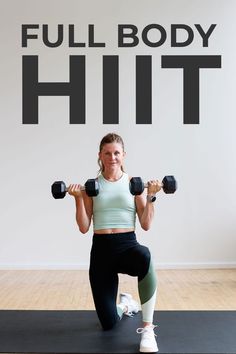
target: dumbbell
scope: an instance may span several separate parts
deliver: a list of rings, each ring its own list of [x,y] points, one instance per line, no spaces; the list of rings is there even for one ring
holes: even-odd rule
[[[60,199],[64,198],[68,190],[65,183],[62,181],[57,181],[52,184],[51,189],[52,194],[55,199]],[[98,183],[96,179],[88,179],[85,184],[84,186],[81,186],[81,190],[85,190],[86,194],[91,197],[96,196],[99,194],[99,188]]]
[[[148,184],[143,182],[141,178],[139,177],[132,177],[130,181],[130,191],[132,195],[140,195],[145,190],[143,189],[148,187]],[[163,190],[166,194],[170,194],[175,192],[177,188],[177,183],[174,177],[175,176],[165,176],[162,181],[162,188]]]

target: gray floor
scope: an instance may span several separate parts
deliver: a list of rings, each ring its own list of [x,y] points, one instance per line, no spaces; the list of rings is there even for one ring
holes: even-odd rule
[[[141,313],[132,318],[124,317],[113,330],[105,332],[101,330],[95,311],[59,311],[1,310],[0,315],[0,353],[82,353],[86,354],[99,353],[138,353],[140,335],[136,334],[136,330],[141,324]],[[159,353],[185,353],[206,354],[210,353],[223,354],[236,354],[236,311],[159,311],[155,313],[155,322],[159,326],[156,330]]]

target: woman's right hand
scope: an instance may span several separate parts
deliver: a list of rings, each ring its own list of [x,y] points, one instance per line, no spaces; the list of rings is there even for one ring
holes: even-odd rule
[[[68,188],[68,194],[70,194],[70,195],[75,197],[76,198],[81,198],[83,197],[82,193],[81,186],[80,184],[70,184]]]

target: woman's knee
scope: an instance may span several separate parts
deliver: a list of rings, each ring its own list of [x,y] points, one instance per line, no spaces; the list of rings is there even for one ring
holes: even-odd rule
[[[138,277],[139,281],[143,279],[146,275],[147,274],[150,267],[151,259],[151,255],[149,249],[145,246],[140,246],[139,251],[139,255],[138,259],[139,265],[139,273]]]
[[[116,325],[119,319],[118,315],[114,317],[112,316],[111,316],[107,318],[99,318],[100,320],[101,325],[104,331],[105,329],[105,331],[113,329]]]

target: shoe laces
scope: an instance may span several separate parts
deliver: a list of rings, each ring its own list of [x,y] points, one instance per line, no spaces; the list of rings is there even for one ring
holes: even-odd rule
[[[150,326],[146,326],[142,328],[138,328],[136,331],[136,333],[141,334],[146,333],[144,334],[150,337],[154,334],[155,338],[157,336],[154,331],[155,328],[159,326],[157,325],[152,325]]]

